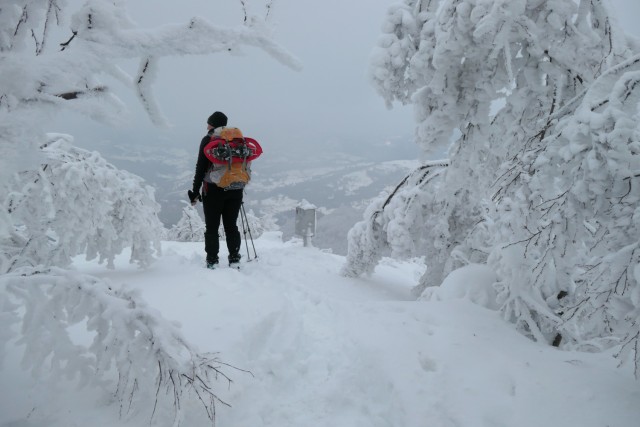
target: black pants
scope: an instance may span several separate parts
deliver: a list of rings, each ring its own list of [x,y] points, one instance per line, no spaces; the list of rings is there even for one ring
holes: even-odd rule
[[[205,250],[208,261],[213,261],[218,259],[219,246],[219,238],[218,231],[221,219],[223,224],[226,237],[226,243],[230,256],[234,256],[239,253],[241,244],[241,237],[237,225],[237,221],[243,198],[243,190],[232,190],[226,191],[208,182],[206,190],[203,195],[203,208],[204,212],[206,229],[205,234]]]

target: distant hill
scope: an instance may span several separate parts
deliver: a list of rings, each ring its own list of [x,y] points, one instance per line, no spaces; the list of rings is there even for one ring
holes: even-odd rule
[[[406,138],[397,138],[383,143],[366,145],[357,142],[331,141],[324,143],[320,149],[297,145],[287,149],[273,149],[265,146],[265,154],[253,164],[253,180],[246,190],[245,201],[247,210],[253,210],[256,216],[271,215],[282,231],[285,240],[293,236],[295,218],[295,207],[304,199],[318,207],[317,234],[313,241],[317,247],[329,249],[340,254],[346,254],[346,234],[353,224],[362,218],[362,214],[369,201],[385,189],[396,185],[409,171],[418,165],[417,156],[417,148]],[[168,228],[179,220],[186,197],[186,191],[191,187],[196,153],[185,149],[157,146],[102,143],[95,147],[106,158],[118,167],[134,173],[142,177],[156,189],[156,199],[162,206],[160,217]]]

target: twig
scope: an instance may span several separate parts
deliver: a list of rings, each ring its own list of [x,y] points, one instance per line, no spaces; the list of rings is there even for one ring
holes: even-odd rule
[[[242,21],[246,24],[248,19],[248,15],[247,11],[246,4],[245,0],[240,0],[240,1],[244,15],[244,21]]]
[[[77,99],[83,95],[89,94],[100,93],[106,92],[107,88],[103,86],[93,88],[89,88],[86,90],[82,90],[67,92],[59,94],[53,95],[66,100],[70,100]]]
[[[68,47],[73,39],[77,36],[78,32],[76,31],[72,31],[72,36],[66,42],[60,43],[61,49],[59,50],[63,51]]]

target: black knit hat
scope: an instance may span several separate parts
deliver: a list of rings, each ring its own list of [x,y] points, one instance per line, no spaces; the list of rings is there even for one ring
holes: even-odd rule
[[[208,118],[207,123],[214,128],[216,128],[227,125],[227,117],[224,113],[217,111],[216,111]]]

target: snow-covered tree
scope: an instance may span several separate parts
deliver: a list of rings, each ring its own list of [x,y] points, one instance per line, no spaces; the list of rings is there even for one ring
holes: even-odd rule
[[[205,224],[198,212],[197,209],[189,204],[183,208],[183,212],[179,221],[168,231],[167,236],[168,240],[187,242],[200,242],[204,241]]]
[[[26,365],[36,370],[45,359],[52,370],[97,374],[96,383],[115,372],[120,381],[117,386],[118,399],[136,404],[135,393],[171,393],[179,425],[182,397],[201,402],[212,419],[216,400],[212,387],[219,373],[212,361],[196,352],[172,331],[155,311],[145,310],[137,295],[116,296],[110,287],[90,277],[76,277],[57,268],[66,266],[73,255],[84,252],[91,258],[97,256],[110,263],[126,244],[132,247],[132,261],[148,264],[158,230],[157,208],[151,191],[137,178],[112,168],[97,155],[73,148],[62,137],[52,144],[41,124],[60,110],[69,110],[109,123],[114,121],[126,110],[112,86],[117,81],[134,91],[154,124],[165,122],[151,90],[161,56],[239,52],[243,46],[258,47],[280,62],[294,69],[299,67],[297,60],[271,39],[269,27],[262,18],[248,15],[245,0],[237,4],[245,10],[245,20],[235,28],[216,26],[197,16],[185,23],[140,30],[128,17],[125,0],[87,0],[81,4],[65,0],[16,0],[0,5],[0,204],[0,230],[2,279],[0,285],[0,310],[22,326],[23,340],[33,346],[26,356],[33,355],[35,362]],[[65,337],[65,329],[79,324],[97,332],[95,344],[82,351]],[[136,59],[140,66],[132,76],[119,65]],[[12,336],[4,332],[0,337],[4,345]],[[267,15],[271,8],[270,0],[266,4]],[[83,355],[76,358],[69,356],[74,352]]]
[[[96,152],[90,152],[72,146],[70,136],[52,134],[42,147],[43,162],[14,175],[8,184],[13,190],[6,199],[6,208],[15,226],[8,238],[0,240],[0,273],[7,273],[23,266],[68,266],[73,256],[86,253],[87,259],[99,258],[100,262],[106,261],[109,267],[113,268],[113,259],[127,247],[132,247],[130,261],[144,266],[150,264],[154,250],[160,250],[159,231],[162,227],[157,215],[160,208],[155,201],[152,188],[144,185],[141,178],[116,168],[107,162]]]
[[[626,343],[625,349],[636,348],[635,361],[639,360],[637,335],[638,313],[636,268],[637,262],[637,173],[638,167],[635,65],[634,53],[640,50],[637,42],[624,36],[602,0],[407,0],[390,8],[371,65],[372,81],[389,105],[396,101],[414,104],[417,118],[416,138],[425,158],[440,147],[448,146],[449,165],[439,178],[420,190],[406,189],[399,192],[398,208],[379,227],[370,226],[369,237],[354,239],[345,272],[359,273],[366,270],[358,266],[379,240],[375,231],[389,227],[394,219],[420,217],[420,221],[395,222],[406,230],[393,234],[398,246],[415,246],[413,235],[442,252],[427,254],[428,269],[417,290],[439,284],[451,270],[470,262],[489,262],[498,272],[502,313],[524,333],[539,341],[559,343],[564,335],[574,342],[593,342],[593,338]],[[380,218],[370,213],[356,229],[364,230]],[[415,190],[422,204],[403,196]]]
[[[491,261],[500,274],[499,291],[504,313],[526,332],[541,341],[555,340],[557,346],[564,337],[571,346],[600,349],[622,341],[625,350],[634,352],[637,373],[639,363],[640,277],[635,273],[640,263],[640,130],[638,123],[640,56],[636,56],[604,72],[564,110],[552,117],[547,136],[524,148],[511,163],[507,174],[502,178],[501,199],[494,229],[499,240],[510,244],[495,246]]]
[[[183,401],[193,399],[202,404],[208,418],[214,421],[216,404],[229,405],[215,394],[214,387],[218,380],[231,381],[224,371],[231,367],[221,362],[216,354],[202,353],[187,342],[178,329],[155,310],[144,303],[136,293],[123,289],[117,289],[111,282],[53,267],[38,271],[26,270],[20,275],[9,274],[0,276],[1,314],[4,326],[3,335],[4,340],[15,338],[17,326],[22,332],[20,343],[25,347],[24,366],[38,377],[42,386],[50,382],[71,381],[79,385],[97,385],[115,391],[113,395],[120,407],[120,415],[124,418],[142,409],[152,421],[171,420],[157,425],[180,425],[188,406]],[[69,328],[86,326],[91,342],[88,347],[75,343]],[[0,351],[4,343],[0,340]]]
[[[439,202],[435,198],[439,193],[435,190],[440,182],[439,178],[447,165],[446,161],[428,162],[429,163],[419,167],[404,178],[390,193],[376,199],[366,210],[364,215],[367,220],[359,222],[348,233],[349,250],[346,264],[342,272],[345,276],[356,277],[362,274],[370,274],[383,256],[388,255],[398,258],[408,258],[426,255],[432,260],[444,253],[438,245],[438,241],[425,238],[423,234],[426,230],[443,226],[439,223],[442,217],[435,214]],[[434,221],[424,225],[423,220]]]

